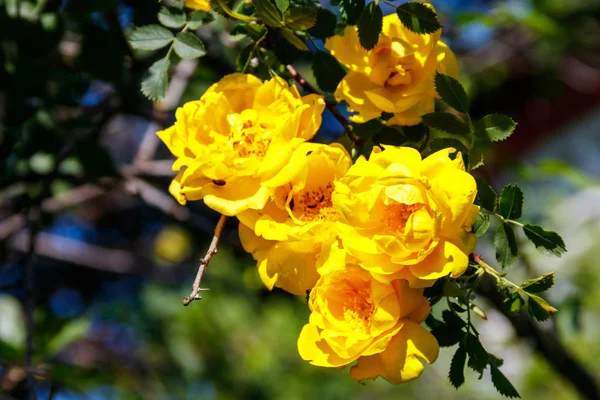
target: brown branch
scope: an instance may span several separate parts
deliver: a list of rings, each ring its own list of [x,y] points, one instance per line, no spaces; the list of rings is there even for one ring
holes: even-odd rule
[[[222,214],[215,228],[214,235],[208,250],[204,258],[201,258],[196,277],[193,284],[192,291],[189,295],[183,298],[183,305],[185,306],[189,305],[192,301],[201,299],[199,291],[209,289],[200,288],[201,281],[206,268],[213,256],[217,253],[219,240],[227,217]]]
[[[524,313],[508,313],[503,306],[505,296],[499,291],[494,278],[486,274],[482,279],[477,291],[491,302],[511,323],[517,335],[533,344],[534,350],[544,357],[554,370],[570,382],[583,398],[591,400],[600,400],[600,386],[593,376],[565,347],[558,336],[556,330],[552,325],[548,328],[532,320],[530,316]]]
[[[358,144],[362,140],[354,134],[348,121],[342,114],[334,102],[326,102],[327,109],[331,112],[334,117],[340,124],[348,135],[354,142]],[[307,81],[305,79],[292,65],[287,65],[287,69],[290,75],[305,91],[316,94],[321,94],[318,90]]]

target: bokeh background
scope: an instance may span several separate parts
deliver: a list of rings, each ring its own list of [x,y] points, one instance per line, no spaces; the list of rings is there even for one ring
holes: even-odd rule
[[[178,64],[166,100],[154,105],[141,96],[138,83],[157,55],[132,53],[125,38],[134,26],[155,23],[160,3],[150,0],[0,0],[0,399],[28,399],[28,387],[34,385],[36,399],[355,399],[499,399],[487,375],[480,380],[468,370],[466,385],[456,391],[446,379],[453,349],[442,349],[440,359],[416,381],[397,387],[378,381],[359,385],[346,372],[309,366],[297,356],[296,338],[308,316],[306,301],[277,290],[269,293],[259,280],[253,260],[240,246],[235,220],[228,220],[218,254],[213,259],[203,282],[210,290],[186,309],[180,299],[189,293],[199,259],[207,249],[218,216],[198,202],[182,208],[166,192],[172,174],[170,154],[154,133],[172,123],[176,106],[197,97],[223,75],[233,71],[242,40],[229,34],[230,22],[220,19],[198,30],[208,47],[208,56]],[[596,0],[434,0],[444,28],[444,40],[458,54],[463,70],[461,80],[471,96],[474,118],[493,111],[511,115],[520,125],[508,141],[483,150],[485,165],[476,171],[499,189],[508,182],[519,182],[526,195],[524,219],[561,233],[569,251],[560,260],[544,256],[523,241],[521,262],[508,273],[515,282],[555,270],[557,282],[547,299],[561,311],[550,321],[539,324],[504,316],[484,292],[477,303],[489,317],[477,323],[486,349],[505,358],[503,370],[525,399],[599,399],[600,365],[600,271],[596,255],[600,240],[600,3]],[[318,139],[329,143],[342,132],[334,118],[326,113]],[[490,240],[481,239],[480,252],[493,261]],[[297,64],[310,81],[310,66]]]

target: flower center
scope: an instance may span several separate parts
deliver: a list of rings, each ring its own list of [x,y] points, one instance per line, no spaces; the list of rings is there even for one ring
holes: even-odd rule
[[[344,305],[344,320],[350,325],[354,331],[361,332],[368,331],[370,326],[372,317],[374,312],[374,306],[371,300],[371,290],[369,286],[364,286],[360,288],[356,288],[349,284],[347,296],[348,298]]]
[[[303,221],[326,220],[331,220],[335,219],[336,215],[332,202],[333,183],[329,182],[325,187],[318,187],[313,190],[307,190],[294,194],[290,201],[289,208],[299,220]]]
[[[415,61],[415,57],[410,45],[398,39],[392,41],[388,38],[382,38],[377,46],[370,54],[370,65],[372,69],[370,76],[371,80],[378,85],[389,87],[410,84],[412,81],[411,70]]]
[[[231,127],[229,138],[230,145],[240,158],[247,158],[251,156],[262,157],[265,155],[269,147],[271,140],[269,137],[269,125],[265,123],[258,123],[258,113],[254,110],[248,109],[239,114],[232,114],[228,115],[228,120]]]
[[[410,216],[415,212],[423,208],[425,205],[421,203],[417,203],[409,205],[400,203],[385,205],[385,211],[384,224],[387,232],[390,233],[395,234],[403,232]]]

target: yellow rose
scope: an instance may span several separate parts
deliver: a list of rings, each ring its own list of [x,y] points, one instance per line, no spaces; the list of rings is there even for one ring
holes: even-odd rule
[[[449,157],[456,150],[446,149],[437,152],[422,160],[418,150],[406,147],[384,146],[384,151],[375,146],[368,162],[364,157],[359,158],[337,185],[333,194],[333,203],[342,217],[336,228],[346,250],[360,261],[362,266],[384,282],[400,278],[408,280],[412,286],[430,286],[437,279],[448,275],[458,278],[468,266],[468,254],[472,252],[476,243],[476,236],[469,231],[480,209],[473,204],[477,192],[474,178],[465,171],[461,154],[457,152],[454,161]]]
[[[272,197],[262,210],[246,210],[238,215],[239,222],[249,228],[240,227],[240,237],[242,246],[256,258],[261,279],[270,290],[275,286],[297,295],[304,295],[306,291],[312,288],[318,278],[315,268],[315,262],[320,252],[320,243],[335,235],[335,223],[338,218],[332,203],[332,194],[336,182],[346,173],[352,162],[351,157],[340,144],[327,145],[311,143],[303,143],[297,149],[286,166],[270,180],[262,184],[271,189]]]
[[[395,114],[387,124],[414,125],[419,123],[422,115],[434,111],[434,100],[437,95],[434,84],[435,71],[457,78],[460,70],[457,60],[451,50],[440,41],[441,29],[431,34],[420,35],[412,32],[402,25],[396,13],[384,17],[382,32],[374,49],[366,50],[360,45],[357,27],[353,26],[346,27],[343,35],[327,39],[325,46],[349,71],[335,90],[335,98],[339,101],[347,101],[350,110],[358,113],[350,117],[352,121],[361,123],[378,117],[384,112]]]
[[[313,137],[321,123],[321,117],[325,104],[323,98],[317,95],[300,96],[295,86],[289,86],[283,79],[276,77],[264,83],[252,75],[236,73],[226,76],[207,90],[200,100],[188,102],[176,111],[175,125],[157,133],[177,159],[173,166],[174,171],[186,166],[176,177],[170,187],[171,194],[183,205],[187,201],[203,199],[207,206],[223,214],[231,216],[248,209],[262,209],[270,197],[270,189],[262,184],[275,176],[287,165],[292,154],[299,145]]]
[[[211,11],[210,1],[206,0],[184,0],[184,3],[186,7],[190,8],[207,12]]]
[[[298,347],[301,357],[314,365],[326,367],[340,367],[358,360],[358,364],[351,369],[351,375],[358,380],[381,376],[394,384],[417,378],[424,369],[419,357],[432,364],[437,358],[439,350],[438,342],[431,334],[419,325],[430,312],[429,304],[422,294],[422,289],[411,289],[405,280],[396,280],[389,284],[378,282],[335,242],[330,246],[325,246],[318,269],[321,276],[310,295],[309,304],[311,311],[309,323],[304,326],[298,340]]]

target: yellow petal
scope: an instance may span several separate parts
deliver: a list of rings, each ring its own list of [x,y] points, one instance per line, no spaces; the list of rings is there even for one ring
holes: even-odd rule
[[[351,370],[352,377],[357,380],[374,379],[380,376],[393,384],[398,384],[418,378],[424,369],[421,359],[430,364],[437,359],[439,352],[439,346],[434,336],[419,325],[406,319],[402,327],[389,343],[385,351],[378,354],[359,358],[357,363]]]
[[[410,266],[411,273],[418,278],[425,280],[434,280],[446,276],[457,277],[463,274],[468,266],[468,256],[458,247],[454,244],[448,241],[440,241],[433,252],[420,263]]]
[[[328,38],[325,43],[325,46],[337,60],[343,64],[352,71],[364,72],[369,68],[367,52],[360,44],[358,36],[358,29],[354,26],[347,26],[344,31],[344,35],[338,35]]]

